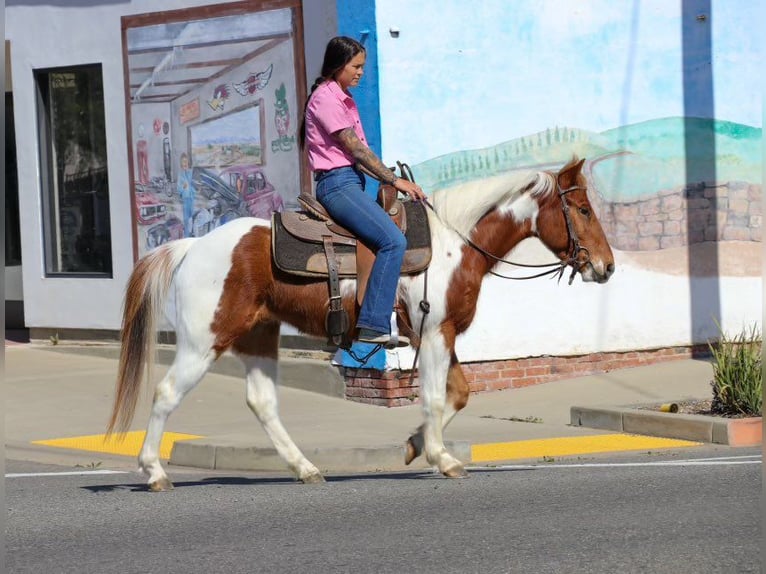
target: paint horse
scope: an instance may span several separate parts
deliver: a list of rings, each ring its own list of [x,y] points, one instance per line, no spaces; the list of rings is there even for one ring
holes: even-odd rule
[[[156,324],[171,290],[175,300],[176,355],[164,378],[156,386],[148,428],[138,460],[152,492],[173,488],[159,460],[159,447],[166,420],[190,390],[196,386],[217,358],[228,350],[241,359],[246,368],[246,402],[297,479],[305,483],[324,482],[321,472],[304,456],[281,423],[277,408],[278,357],[281,322],[289,323],[305,334],[326,338],[325,319],[328,308],[327,283],[322,279],[286,275],[272,264],[269,222],[252,218],[238,218],[200,238],[179,239],[160,246],[138,261],[130,278],[125,297],[121,352],[115,400],[107,432],[125,432],[131,424],[144,374],[151,369]],[[544,171],[512,172],[434,193],[428,214],[433,251],[427,281],[430,310],[426,315],[420,305],[424,292],[425,272],[400,278],[397,304],[421,335],[418,342],[423,424],[406,442],[406,463],[422,454],[447,477],[467,477],[463,464],[445,449],[442,430],[467,403],[469,389],[454,349],[457,336],[466,331],[473,320],[483,279],[523,239],[535,236],[560,260],[562,273],[566,265],[585,282],[605,283],[614,271],[613,254],[587,196],[587,183],[582,171],[583,160],[573,159],[557,173]],[[342,303],[354,326],[358,307],[355,300],[355,279],[341,281]]]

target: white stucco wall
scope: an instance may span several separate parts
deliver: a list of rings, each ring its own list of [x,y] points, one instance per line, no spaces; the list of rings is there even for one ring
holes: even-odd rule
[[[603,0],[575,3],[564,0],[491,0],[472,4],[425,0],[415,5],[404,0],[376,0],[383,157],[389,163],[400,160],[416,166],[448,153],[481,149],[562,126],[587,129],[595,133],[662,117],[695,115],[697,109],[685,109],[683,59],[696,55],[683,53],[681,3],[662,0],[620,3]],[[727,331],[738,331],[745,325],[762,322],[762,282],[760,276],[689,277],[688,273],[669,274],[632,265],[623,252],[615,251],[617,271],[607,285],[582,284],[578,278],[572,286],[543,279],[519,283],[488,276],[484,283],[474,324],[457,343],[457,353],[463,362],[540,355],[569,355],[602,351],[620,351],[702,343],[718,334],[714,319]],[[745,0],[712,1],[712,11],[692,26],[709,26],[713,52],[711,117],[759,128],[762,124],[758,77],[760,41],[750,24],[759,14],[758,8]],[[551,260],[548,254],[539,249],[531,249],[538,262]],[[684,254],[677,252],[677,269],[686,270]],[[403,366],[408,366],[408,353],[403,353]],[[529,243],[520,249],[527,256]]]

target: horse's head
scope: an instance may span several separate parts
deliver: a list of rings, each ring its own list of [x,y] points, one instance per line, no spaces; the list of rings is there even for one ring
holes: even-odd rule
[[[600,283],[606,283],[615,270],[613,254],[599,221],[591,205],[587,195],[587,181],[582,172],[584,161],[574,158],[556,174],[550,174],[556,179],[556,188],[554,193],[546,194],[539,199],[539,212],[537,220],[536,234],[543,243],[563,261],[567,261],[581,276],[584,282],[594,281]]]

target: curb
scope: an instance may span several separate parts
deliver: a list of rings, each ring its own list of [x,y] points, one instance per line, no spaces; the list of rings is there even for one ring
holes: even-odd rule
[[[629,408],[594,408],[573,406],[570,410],[570,425],[629,433],[726,445],[734,447],[755,446],[762,444],[762,417],[732,419],[703,415],[679,414],[658,412]]]
[[[199,440],[177,441],[173,447],[169,461],[170,465],[220,470],[285,471],[286,465],[274,448],[264,448],[245,446],[230,446],[205,443]],[[323,472],[395,471],[408,470],[418,470],[431,468],[422,456],[408,466],[404,464],[405,452],[405,445],[387,445],[377,447],[306,448],[301,451]],[[467,441],[446,441],[445,445],[455,457],[464,462],[471,462],[471,444]]]

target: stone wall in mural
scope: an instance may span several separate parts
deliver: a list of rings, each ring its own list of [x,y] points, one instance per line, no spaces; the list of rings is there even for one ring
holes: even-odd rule
[[[735,241],[760,243],[762,234],[762,192],[760,150],[762,129],[724,121],[682,118],[664,118],[597,133],[575,128],[558,126],[483,149],[451,153],[413,166],[417,180],[428,189],[442,189],[469,180],[479,179],[512,169],[556,167],[573,154],[587,158],[585,172],[589,180],[591,199],[613,247],[623,251],[643,252],[670,249],[709,242]],[[698,156],[687,156],[686,140],[694,142],[688,149]]]

